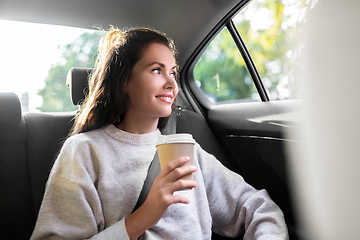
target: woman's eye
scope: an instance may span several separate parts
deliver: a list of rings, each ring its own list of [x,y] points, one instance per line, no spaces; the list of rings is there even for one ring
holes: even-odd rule
[[[176,72],[172,72],[171,74],[170,72],[170,76],[174,78],[176,78]]]
[[[159,69],[153,69],[152,72],[156,74],[161,74],[161,70]]]

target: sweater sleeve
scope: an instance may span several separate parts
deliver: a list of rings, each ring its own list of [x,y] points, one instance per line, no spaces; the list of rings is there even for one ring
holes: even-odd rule
[[[231,171],[224,166],[213,156],[207,153],[197,145],[198,159],[201,170],[203,176],[213,224],[213,231],[221,235],[232,237],[243,235],[243,240],[250,240],[255,239],[260,240],[264,239],[271,240],[281,240],[288,239],[287,229],[282,211],[270,198],[265,189],[258,191],[244,181],[240,175]]]
[[[35,240],[38,239],[129,239],[125,227],[124,218],[111,226],[105,225],[100,198],[96,190],[98,166],[97,165],[96,154],[89,143],[82,141],[78,141],[73,138],[69,138],[65,143],[54,165],[47,183],[45,194],[34,231],[31,239]]]

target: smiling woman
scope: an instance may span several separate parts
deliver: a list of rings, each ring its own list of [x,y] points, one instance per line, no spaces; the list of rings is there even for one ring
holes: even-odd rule
[[[158,125],[157,121],[158,117],[166,117],[170,115],[172,111],[172,105],[179,90],[176,81],[176,72],[177,66],[173,55],[170,49],[163,44],[153,43],[144,51],[143,56],[134,66],[129,80],[125,87],[125,92],[129,98],[127,110],[123,120],[118,126],[121,129],[136,133],[152,132],[156,130]],[[152,129],[147,129],[139,128],[139,122],[147,126],[151,126]]]
[[[78,133],[85,132],[111,124],[128,123],[127,115],[132,116],[132,120],[143,119],[143,116],[136,115],[139,111],[137,102],[141,100],[146,107],[142,106],[142,110],[148,112],[147,107],[153,108],[148,105],[148,102],[153,103],[157,96],[171,93],[173,100],[170,105],[171,107],[166,113],[156,114],[156,127],[163,129],[167,122],[169,113],[176,108],[177,85],[174,77],[176,73],[177,66],[175,60],[176,50],[172,40],[166,37],[163,33],[146,28],[139,28],[134,30],[124,31],[112,28],[107,35],[100,40],[99,50],[99,54],[96,68],[89,82],[89,94],[82,107],[74,127],[73,135]],[[156,95],[148,95],[150,85],[152,90],[155,86],[160,87],[161,84],[176,91],[162,90],[157,89]],[[149,78],[157,80],[149,82]],[[168,85],[169,77],[172,83]],[[146,57],[141,58],[142,54]],[[135,67],[137,71],[133,71]],[[144,89],[143,93],[140,89]],[[158,66],[153,66],[153,63]]]
[[[89,92],[76,119],[72,134],[65,142],[55,162],[48,180],[45,193],[32,239],[45,239],[49,236],[55,236],[61,239],[139,239],[176,239],[181,235],[182,239],[211,239],[212,229],[226,236],[244,235],[245,240],[266,238],[289,239],[283,213],[271,199],[265,190],[257,190],[245,182],[242,177],[226,168],[214,157],[203,150],[200,145],[196,145],[191,155],[195,165],[185,165],[190,160],[190,156],[182,156],[167,163],[155,178],[144,202],[140,207],[132,211],[139,195],[155,152],[160,133],[176,106],[175,98],[179,91],[176,78],[175,48],[173,42],[162,33],[148,28],[137,28],[124,31],[113,29],[100,41],[97,65],[89,82]],[[194,173],[194,180],[182,179],[182,177]]]

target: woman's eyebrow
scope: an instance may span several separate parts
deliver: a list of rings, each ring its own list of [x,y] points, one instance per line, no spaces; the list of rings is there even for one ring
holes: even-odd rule
[[[162,66],[160,67],[165,68],[165,65],[162,63],[158,62],[154,62],[148,65],[148,67],[149,67],[153,65],[157,65],[155,64]],[[175,65],[170,69],[177,69],[177,65]]]

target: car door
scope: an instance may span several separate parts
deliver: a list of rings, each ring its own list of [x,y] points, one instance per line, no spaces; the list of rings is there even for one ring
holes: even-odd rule
[[[196,118],[202,119],[206,127],[197,124],[193,132],[203,132],[210,131],[224,152],[220,153],[211,146],[206,149],[216,156],[227,166],[244,177],[247,182],[258,189],[266,189],[271,197],[280,207],[284,213],[289,230],[290,239],[298,239],[299,231],[296,221],[291,194],[291,180],[288,168],[289,161],[286,149],[287,144],[299,144],[298,140],[288,136],[299,124],[298,110],[301,105],[301,100],[293,100],[300,94],[291,86],[284,91],[285,82],[294,79],[294,73],[290,65],[281,59],[284,54],[286,59],[293,50],[285,49],[281,46],[276,47],[281,50],[272,55],[258,48],[260,43],[253,43],[258,39],[249,37],[253,32],[261,32],[259,38],[272,38],[265,32],[275,30],[270,26],[261,26],[254,30],[249,27],[244,36],[240,32],[243,26],[254,24],[249,20],[265,14],[272,16],[268,11],[275,8],[273,15],[277,17],[276,12],[289,6],[269,1],[254,1],[247,6],[240,6],[223,19],[214,29],[203,42],[184,67],[181,74],[181,97],[186,110],[197,116],[193,118],[189,117],[194,123]],[[280,45],[289,40],[285,35],[294,30],[289,27],[277,41],[270,41],[266,44]],[[246,21],[246,11],[256,12]],[[207,136],[200,139],[206,145],[211,139]],[[263,3],[271,4],[267,8]],[[265,22],[270,20],[265,18]]]

